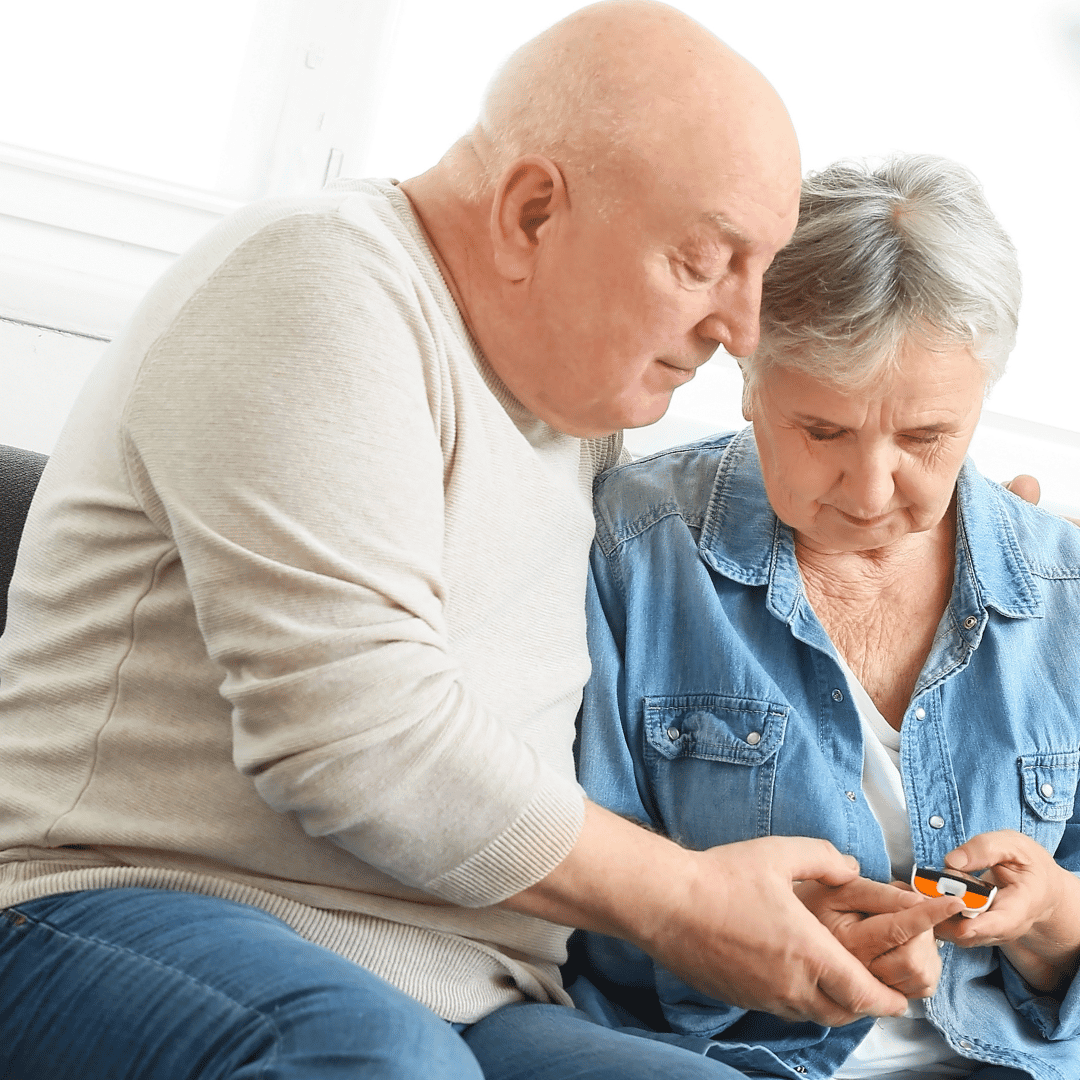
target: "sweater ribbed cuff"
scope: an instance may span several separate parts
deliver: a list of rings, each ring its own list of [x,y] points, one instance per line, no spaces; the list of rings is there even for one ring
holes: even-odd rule
[[[425,890],[447,901],[466,907],[480,907],[498,903],[538,882],[566,858],[576,842],[584,823],[584,800],[576,785],[560,785],[557,789],[547,788],[537,794],[513,824],[497,838],[459,866],[422,886]]]

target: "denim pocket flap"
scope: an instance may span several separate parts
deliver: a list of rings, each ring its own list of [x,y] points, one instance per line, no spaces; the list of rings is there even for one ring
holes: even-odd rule
[[[1021,757],[1018,761],[1024,799],[1031,812],[1038,818],[1045,821],[1060,822],[1067,821],[1073,814],[1080,762],[1080,750],[1058,753],[1045,753]]]
[[[644,699],[645,733],[650,745],[668,760],[685,757],[759,766],[777,752],[783,741],[789,707],[764,701],[719,695],[706,694],[675,697],[648,697]]]

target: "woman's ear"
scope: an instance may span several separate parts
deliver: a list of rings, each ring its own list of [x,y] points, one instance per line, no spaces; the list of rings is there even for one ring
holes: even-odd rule
[[[513,162],[502,175],[493,199],[490,224],[495,267],[500,276],[509,281],[522,281],[530,276],[546,235],[557,218],[569,210],[569,199],[562,173],[552,161],[539,155],[528,155]]]

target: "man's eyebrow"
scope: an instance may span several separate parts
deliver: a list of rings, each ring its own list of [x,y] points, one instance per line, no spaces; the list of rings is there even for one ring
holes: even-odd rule
[[[751,246],[753,242],[746,232],[720,212],[711,212],[704,215],[704,220],[735,241],[745,246]]]

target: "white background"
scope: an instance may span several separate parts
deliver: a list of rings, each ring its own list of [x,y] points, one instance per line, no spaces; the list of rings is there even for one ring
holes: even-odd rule
[[[236,203],[273,191],[312,190],[329,174],[410,176],[426,168],[470,125],[489,74],[515,46],[579,4],[513,5],[501,0],[189,0],[183,5],[137,0],[37,0],[33,5],[0,0],[0,101],[0,273],[0,316],[107,339],[153,276],[201,230]],[[1003,476],[1024,469],[1038,473],[1051,505],[1080,510],[1080,379],[1073,315],[1079,288],[1080,4],[1077,0],[911,0],[903,5],[866,0],[685,1],[675,4],[710,27],[763,70],[787,103],[801,140],[805,168],[818,168],[839,157],[874,157],[895,149],[943,153],[964,162],[982,178],[991,204],[1018,246],[1026,284],[1020,335],[1008,372],[992,395],[973,452],[984,471]],[[102,343],[7,323],[0,325],[0,440],[49,449],[62,413]],[[676,395],[667,419],[627,439],[638,452],[736,424],[738,378],[727,360],[717,359]],[[132,202],[138,212],[100,211],[102,194]]]

